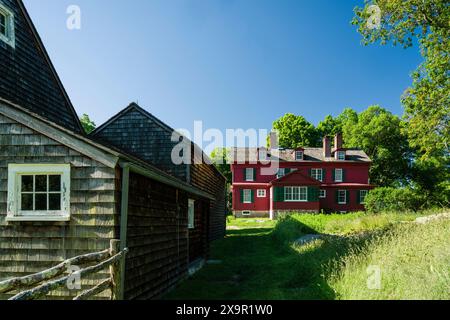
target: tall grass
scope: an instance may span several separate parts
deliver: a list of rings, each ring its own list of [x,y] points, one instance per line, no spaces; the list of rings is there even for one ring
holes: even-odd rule
[[[328,283],[336,291],[336,299],[399,299],[403,300],[412,299],[450,299],[450,220],[438,220],[425,225],[405,224],[397,225],[387,232],[371,240],[365,251],[344,256],[332,263],[333,267]],[[381,287],[376,289],[369,289],[367,282],[369,275],[373,272],[367,269],[371,266],[377,268],[381,271]]]

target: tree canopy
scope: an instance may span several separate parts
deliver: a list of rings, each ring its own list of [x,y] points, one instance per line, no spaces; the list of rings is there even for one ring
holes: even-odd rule
[[[83,114],[80,119],[81,124],[86,133],[88,134],[95,130],[96,126],[96,125],[90,118],[87,114]]]

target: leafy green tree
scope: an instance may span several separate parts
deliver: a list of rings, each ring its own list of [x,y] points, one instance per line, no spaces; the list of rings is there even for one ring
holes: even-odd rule
[[[405,110],[405,118],[409,121],[406,129],[411,145],[419,150],[424,158],[447,155],[449,154],[450,132],[450,42],[450,6],[447,0],[375,0],[367,1],[364,8],[356,7],[353,22],[363,37],[363,44],[368,44],[378,42],[385,44],[391,42],[395,45],[399,44],[406,48],[411,47],[414,43],[414,38],[418,41],[424,61],[413,75],[413,85],[405,93],[402,99]],[[370,22],[375,13],[368,8],[377,4],[380,13],[379,26],[374,28]]]
[[[232,181],[232,174],[230,165],[231,165],[229,157],[229,150],[226,148],[215,148],[211,153],[210,157],[216,167],[227,179],[230,184]]]
[[[312,147],[316,147],[320,146],[320,135],[318,131],[313,124],[309,123],[303,116],[298,116],[291,113],[287,113],[282,117],[277,120],[273,122],[273,130],[278,131],[279,141],[279,147],[284,148]]]
[[[321,137],[329,136],[333,136],[337,134],[342,132],[342,125],[340,121],[338,119],[334,118],[330,115],[327,115],[324,120],[320,122],[319,123],[317,127],[318,133],[319,133]]]
[[[83,114],[81,118],[80,119],[81,124],[86,133],[88,134],[95,130],[96,126],[96,125],[90,118],[87,114]]]
[[[401,119],[385,109],[378,106],[371,106],[357,116],[357,121],[353,118],[345,123],[343,127],[345,143],[345,146],[349,148],[360,148],[366,152],[373,162],[370,173],[371,178],[371,182],[379,186],[394,186],[406,182],[408,176],[409,166],[411,155],[406,136],[403,134],[401,129],[403,125]]]

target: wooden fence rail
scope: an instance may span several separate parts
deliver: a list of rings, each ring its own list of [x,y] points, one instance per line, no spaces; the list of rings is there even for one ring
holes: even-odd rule
[[[120,265],[129,249],[120,250],[120,240],[111,240],[109,249],[100,252],[87,254],[79,256],[66,260],[58,265],[38,273],[22,277],[10,279],[0,282],[0,293],[6,293],[15,290],[20,290],[27,289],[17,294],[8,300],[32,300],[43,296],[54,290],[59,288],[67,284],[69,279],[78,279],[97,272],[109,267],[110,277],[102,281],[94,287],[79,294],[73,300],[83,300],[105,291],[111,288],[111,300],[117,300],[121,298]],[[98,263],[96,264],[79,270],[55,280],[52,280],[66,272],[68,267],[73,266],[86,264],[88,263]]]

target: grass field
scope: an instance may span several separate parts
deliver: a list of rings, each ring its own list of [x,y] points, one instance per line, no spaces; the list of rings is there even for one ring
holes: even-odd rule
[[[214,242],[210,258],[221,262],[207,265],[201,271],[180,285],[175,291],[168,295],[166,299],[224,299],[228,300],[253,299],[450,299],[450,219],[433,221],[422,226],[411,222],[421,215],[434,212],[405,214],[391,213],[376,215],[360,213],[341,215],[296,215],[281,220],[277,223],[264,219],[228,219],[227,238]],[[327,234],[331,235],[303,246],[294,245],[294,241],[305,234]],[[368,272],[368,267],[380,270],[380,287],[376,289],[368,289],[367,282],[373,271]]]

